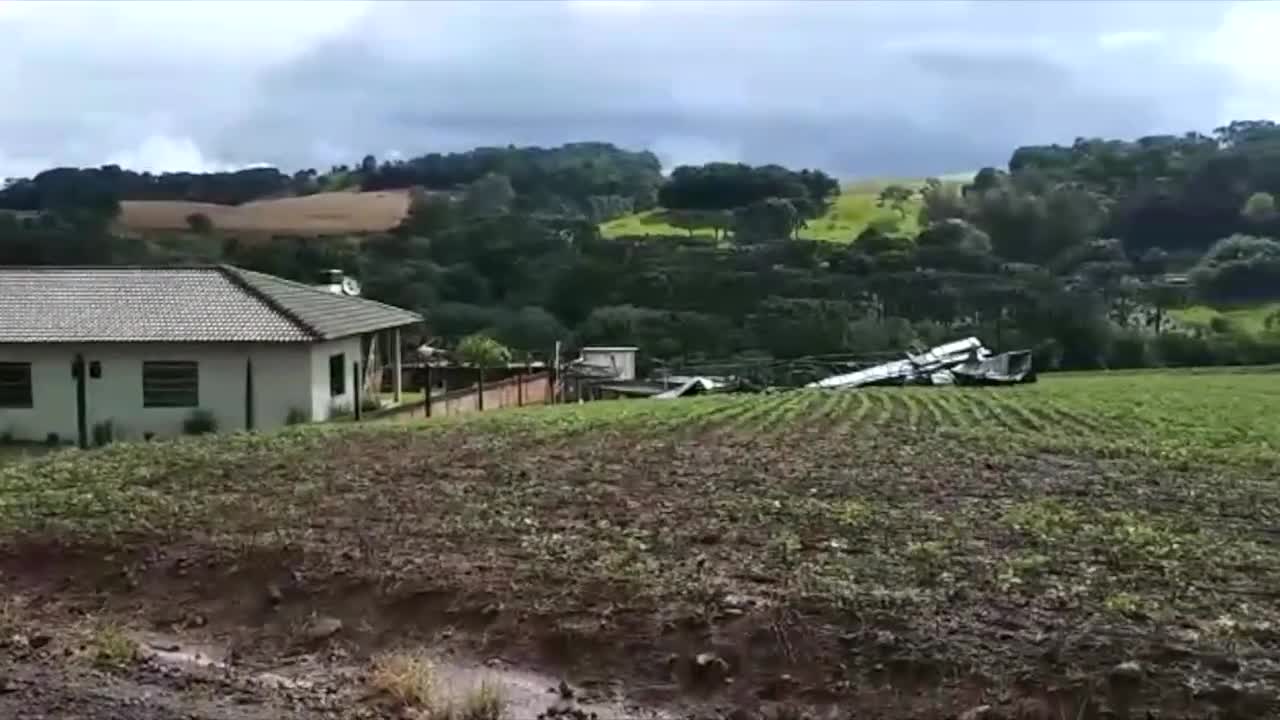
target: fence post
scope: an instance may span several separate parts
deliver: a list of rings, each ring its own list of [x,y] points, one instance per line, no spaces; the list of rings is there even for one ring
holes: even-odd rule
[[[358,422],[362,419],[361,394],[361,379],[360,364],[357,360],[353,365],[353,388],[354,404],[353,408],[354,414],[354,420]]]
[[[251,431],[255,429],[254,383],[252,360],[251,358],[246,360],[245,375],[245,396],[244,400],[245,412],[245,429]]]
[[[432,414],[432,405],[431,392],[432,390],[431,367],[429,359],[424,360],[424,361],[424,382],[423,386],[424,398],[424,416],[429,419]]]
[[[560,357],[561,343],[557,340],[554,346],[550,372],[550,383],[549,388],[550,400],[552,404],[557,404],[559,400],[560,390]]]

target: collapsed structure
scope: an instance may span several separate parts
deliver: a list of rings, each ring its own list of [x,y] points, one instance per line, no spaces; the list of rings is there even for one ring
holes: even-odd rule
[[[976,337],[968,337],[914,353],[908,352],[903,358],[833,375],[804,385],[808,388],[844,389],[881,385],[1009,385],[1036,381],[1031,352],[1027,349],[995,354]],[[740,375],[673,375],[664,373],[661,377],[642,380],[635,377],[635,347],[620,348],[584,348],[581,357],[562,367],[562,398],[571,401],[622,398],[673,399],[708,393],[756,392],[774,387]]]
[[[931,348],[919,354],[907,353],[905,358],[846,373],[835,375],[808,384],[804,387],[837,389],[879,385],[1000,385],[1033,382],[1035,378],[1030,350],[1022,350],[996,354],[988,349],[974,336]]]

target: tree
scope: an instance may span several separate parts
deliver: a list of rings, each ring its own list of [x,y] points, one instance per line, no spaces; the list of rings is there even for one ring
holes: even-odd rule
[[[845,352],[855,349],[850,344],[851,324],[862,316],[860,310],[851,303],[816,299],[767,297],[748,321],[758,345],[777,357],[800,357],[806,355]]]
[[[915,195],[915,191],[904,186],[892,184],[883,189],[880,193],[877,202],[878,207],[891,207],[903,219],[906,215],[906,206]]]
[[[416,188],[410,195],[409,211],[399,227],[399,232],[425,235],[429,237],[442,232],[456,224],[461,217],[455,202],[446,194],[429,192]]]
[[[853,250],[866,255],[871,262],[873,270],[884,271],[896,271],[907,270],[913,265],[917,247],[914,239],[896,233],[896,227],[890,228],[878,222],[874,222],[858,236],[853,243]]]
[[[793,237],[801,225],[802,219],[793,204],[786,199],[774,197],[758,201],[735,212],[734,233],[736,240],[743,243],[769,242],[783,240]]]
[[[492,367],[505,366],[511,362],[511,351],[505,346],[485,334],[476,333],[463,338],[459,343],[456,350],[457,356],[464,362],[477,368],[478,372],[478,409],[483,411],[484,386],[485,370]]]
[[[711,228],[713,212],[690,210],[670,210],[661,214],[661,220],[672,226],[686,231],[690,237],[694,237],[696,230]]]
[[[1266,192],[1254,192],[1246,201],[1241,211],[1241,215],[1246,219],[1254,223],[1262,223],[1272,219],[1276,216],[1277,209],[1274,196]]]
[[[190,230],[195,233],[203,235],[208,234],[213,231],[213,222],[206,214],[197,212],[198,213],[192,213],[186,216],[186,222]]]
[[[962,194],[967,195],[974,193],[980,193],[998,189],[1006,184],[1007,178],[1006,174],[992,167],[984,167],[976,173],[971,183],[962,189]]]
[[[1157,280],[1147,284],[1142,292],[1146,301],[1154,308],[1154,312],[1150,318],[1149,322],[1155,335],[1159,335],[1165,330],[1165,318],[1169,309],[1179,307],[1187,303],[1189,289],[1184,285],[1169,283]]]
[[[552,348],[556,341],[569,341],[569,331],[556,317],[542,307],[534,306],[527,306],[514,313],[507,314],[497,325],[494,333],[499,340],[509,347],[531,352],[545,352]]]
[[[1222,302],[1245,301],[1275,297],[1280,281],[1280,241],[1244,235],[1233,235],[1214,244],[1191,272],[1190,277],[1199,295],[1206,300]]]
[[[478,217],[504,214],[509,212],[516,195],[509,178],[504,175],[491,173],[470,184],[462,200],[462,213],[468,217]]]
[[[812,217],[821,214],[830,198],[839,192],[839,183],[821,171],[809,170],[795,172],[777,165],[754,166],[738,163],[715,162],[700,166],[678,166],[659,190],[658,197],[660,204],[670,209],[693,210],[732,210],[745,207],[772,198],[788,199],[799,212]]]
[[[922,202],[919,219],[922,226],[926,226],[931,223],[952,218],[963,218],[965,214],[965,206],[963,198],[953,184],[947,184],[936,178],[928,178],[920,192]]]
[[[939,269],[982,272],[994,266],[994,259],[991,255],[992,244],[988,235],[979,228],[964,220],[951,219],[931,224],[915,239],[918,249],[917,258],[921,265]]]
[[[1153,247],[1146,250],[1135,263],[1135,267],[1139,274],[1150,277],[1160,275],[1167,272],[1169,264],[1169,255],[1163,248]]]

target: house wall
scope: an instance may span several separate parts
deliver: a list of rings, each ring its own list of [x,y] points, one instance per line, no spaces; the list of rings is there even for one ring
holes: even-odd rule
[[[313,420],[320,421],[329,419],[332,410],[340,406],[350,410],[354,410],[355,400],[355,387],[353,369],[356,362],[360,362],[362,375],[367,359],[361,352],[361,339],[359,335],[336,340],[312,344],[310,348],[310,406]],[[342,353],[345,377],[344,392],[338,395],[331,394],[329,363],[331,356]]]
[[[101,378],[86,378],[86,416],[90,435],[95,424],[111,419],[117,439],[141,439],[147,432],[159,437],[178,435],[192,408],[143,408],[142,365],[144,361],[194,361],[198,363],[199,407],[212,412],[221,431],[245,428],[246,361],[253,360],[255,429],[282,427],[291,409],[311,410],[314,418],[313,386],[322,381],[328,394],[327,354],[322,378],[316,375],[314,357],[320,350],[308,344],[263,344],[105,343],[101,344],[0,344],[0,361],[31,362],[33,409],[0,408],[0,433],[10,434],[15,440],[44,441],[49,433],[56,433],[64,443],[77,441],[76,382],[71,373],[72,359],[80,352],[87,365],[95,360],[101,364]]]

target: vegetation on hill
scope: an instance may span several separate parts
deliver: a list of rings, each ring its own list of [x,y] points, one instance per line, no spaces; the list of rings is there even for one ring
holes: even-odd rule
[[[0,194],[0,205],[21,213],[0,218],[0,263],[227,261],[305,281],[329,266],[358,274],[371,297],[425,312],[434,338],[451,343],[480,330],[521,352],[544,352],[555,343],[622,342],[640,344],[648,359],[683,364],[730,356],[794,357],[824,353],[872,353],[973,333],[994,344],[1032,347],[1041,369],[1280,362],[1280,330],[1225,321],[1197,323],[1179,308],[1256,306],[1280,300],[1280,212],[1280,128],[1269,122],[1235,122],[1212,133],[1119,140],[1081,139],[1071,145],[1016,148],[1006,169],[983,168],[965,183],[936,179],[838,191],[837,181],[818,170],[720,163],[674,168],[665,179],[653,155],[590,142],[551,148],[489,148],[380,164],[371,156],[350,167],[287,176],[268,169],[208,175],[141,176],[118,168],[59,169],[10,183]],[[190,212],[183,230],[124,238],[111,230],[121,200],[179,194],[182,201],[228,200],[248,209],[265,197],[308,194],[341,185],[375,191],[409,186],[409,212],[395,229],[348,238],[320,239],[314,226],[269,241]]]
[[[873,225],[909,236],[917,234],[921,199],[918,191],[924,181],[906,181],[895,183],[864,182],[846,184],[820,215],[804,221],[795,233],[800,239],[844,243],[852,242],[858,235]],[[663,237],[677,236],[719,238],[731,227],[727,220],[718,225],[714,216],[700,217],[695,213],[659,208],[623,216],[601,224],[601,232],[606,237],[646,236]],[[882,197],[887,187],[898,187],[907,191]]]
[[[1272,373],[1162,373],[1054,377],[1011,389],[878,389],[591,403],[430,421],[420,426],[311,427],[275,434],[130,445],[53,456],[0,470],[0,527],[7,586],[17,593],[65,577],[58,596],[70,602],[114,587],[131,623],[174,622],[173,596],[216,631],[234,625],[246,664],[295,650],[279,631],[290,619],[331,612],[368,653],[449,627],[454,640],[494,657],[534,664],[585,685],[645,689],[650,700],[720,704],[769,697],[791,703],[856,707],[884,718],[952,717],[984,703],[999,717],[1100,717],[1119,704],[1132,717],[1274,717],[1278,688],[1271,668],[1280,606],[1262,600],[1280,588],[1280,548],[1271,537],[1280,508],[1280,389]],[[248,602],[273,578],[290,578],[261,627],[244,628]],[[1035,714],[1016,713],[1029,700],[1056,703]]]
[[[479,148],[465,153],[431,154],[409,160],[379,163],[371,154],[355,166],[337,165],[324,174],[310,168],[288,175],[274,168],[256,168],[231,172],[142,174],[112,165],[99,168],[55,168],[28,178],[9,179],[0,194],[0,209],[24,211],[84,208],[110,213],[123,201],[177,201],[237,205],[252,201],[348,190],[379,191],[418,188],[435,191],[457,192],[491,175],[507,179],[518,199],[516,209],[587,215],[599,221],[652,206],[662,179],[659,161],[649,152],[627,152],[607,143],[574,143],[555,148]]]
[[[1185,325],[1205,331],[1240,331],[1257,335],[1265,335],[1280,330],[1280,302],[1268,302],[1255,305],[1231,306],[1217,308],[1205,305],[1191,305],[1169,311],[1172,317]]]

